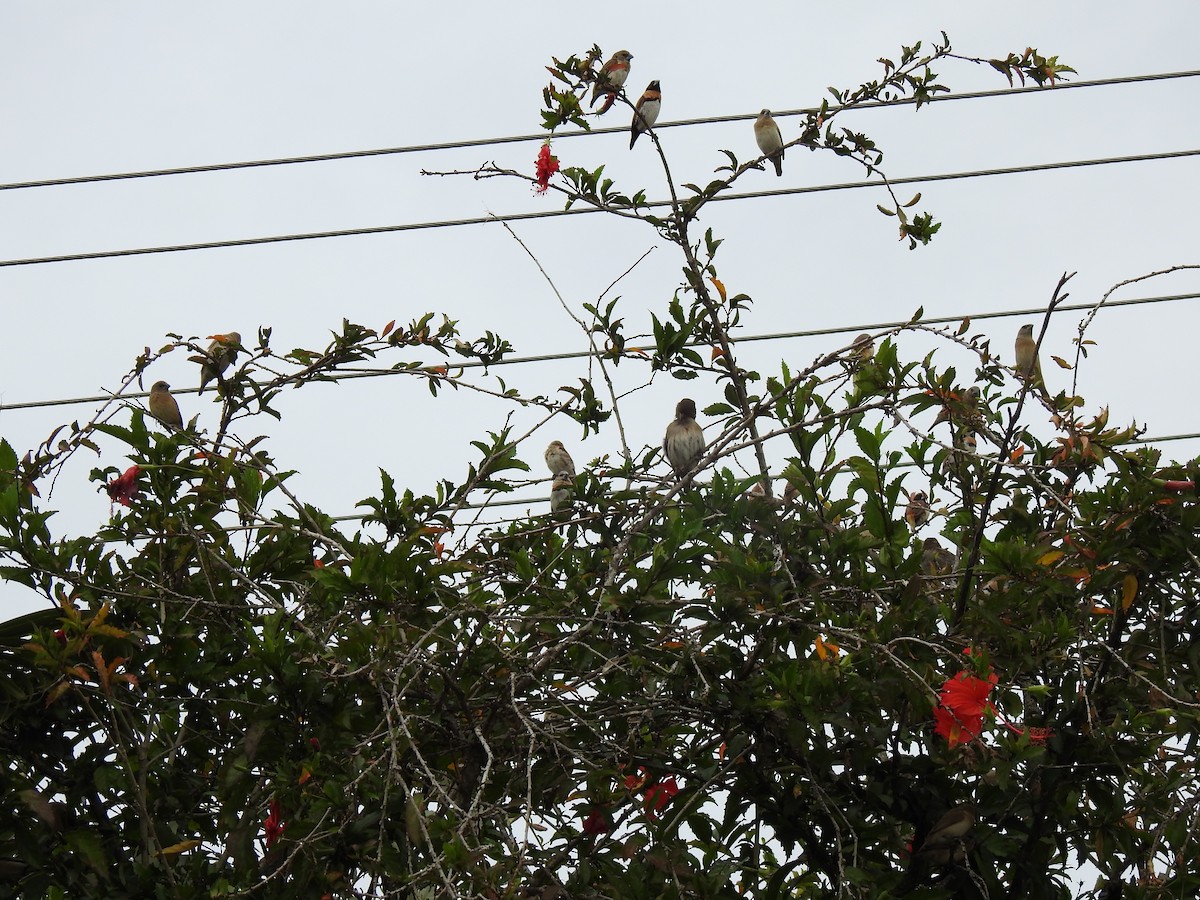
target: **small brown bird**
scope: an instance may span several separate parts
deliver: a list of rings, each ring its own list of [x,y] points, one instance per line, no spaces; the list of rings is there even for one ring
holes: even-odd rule
[[[694,400],[685,398],[680,400],[676,408],[676,418],[668,424],[663,443],[664,453],[677,477],[682,477],[694,467],[702,455],[705,448],[705,442],[702,430],[696,421],[697,410]]]
[[[975,824],[976,816],[974,809],[969,805],[960,805],[949,810],[931,828],[921,846],[913,855],[914,861],[929,866],[945,866],[952,862],[959,862],[965,859],[967,849],[964,839]]]
[[[855,338],[851,346],[853,358],[861,364],[873,359],[873,337],[868,333],[862,333]]]
[[[942,465],[943,472],[952,477],[958,478],[967,488],[971,479],[971,465],[972,457],[977,455],[977,439],[969,426],[961,426],[954,436],[953,445],[956,451],[947,454]]]
[[[930,510],[927,494],[923,491],[918,491],[909,495],[907,507],[905,511],[905,518],[911,531],[914,532],[928,522],[930,517]]]
[[[659,80],[652,80],[636,104],[631,127],[630,149],[632,149],[640,134],[653,127],[661,110],[661,92]]]
[[[754,124],[754,131],[757,145],[763,155],[772,161],[778,177],[782,176],[782,161],[784,157],[784,144],[780,130],[769,109],[762,109]]]
[[[566,473],[568,477],[573,479],[577,473],[573,459],[560,441],[555,440],[549,444],[544,453],[544,458],[549,471],[556,476],[560,473]]]
[[[206,385],[225,371],[236,359],[240,351],[241,337],[240,332],[232,331],[227,333],[215,335],[204,356],[193,356],[188,359],[201,363],[201,371],[200,394]]]
[[[960,394],[952,395],[941,409],[934,422],[934,426],[946,421],[950,421],[952,416],[959,421],[974,421],[978,415],[978,407],[980,395],[980,389],[973,384]]]
[[[593,107],[602,94],[616,94],[624,84],[630,72],[630,65],[633,55],[625,50],[618,50],[600,69],[594,88],[590,104]]]
[[[171,428],[182,428],[182,419],[180,410],[177,402],[170,392],[170,385],[166,382],[161,380],[154,383],[151,388],[148,401],[148,407],[151,414],[163,424]]]
[[[922,546],[921,568],[922,574],[932,577],[946,576],[953,572],[955,564],[955,555],[943,547],[937,538],[926,538]]]
[[[1033,388],[1038,390],[1043,399],[1049,401],[1050,396],[1045,386],[1037,350],[1037,345],[1033,335],[1033,324],[1026,324],[1020,328],[1015,343],[1016,370],[1018,377],[1028,381]]]
[[[551,513],[557,515],[568,512],[573,502],[573,495],[574,483],[572,475],[564,470],[555,474],[550,497],[550,505]]]

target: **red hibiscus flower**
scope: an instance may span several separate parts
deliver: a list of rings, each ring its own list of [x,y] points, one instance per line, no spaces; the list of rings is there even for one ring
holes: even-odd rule
[[[106,485],[107,490],[111,501],[127,507],[131,505],[132,500],[138,495],[137,479],[140,471],[136,464],[127,469],[124,473]]]
[[[264,823],[264,833],[266,845],[268,848],[272,847],[283,833],[286,827],[286,822],[281,820],[279,806],[277,801],[273,800],[269,804],[269,814]]]
[[[547,142],[542,145],[536,160],[536,178],[535,193],[545,193],[548,188],[550,178],[559,171],[559,163],[558,158],[550,154],[550,144]]]

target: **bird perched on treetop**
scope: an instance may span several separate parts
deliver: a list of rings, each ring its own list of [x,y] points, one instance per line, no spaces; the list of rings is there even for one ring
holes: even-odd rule
[[[206,385],[227,369],[230,364],[234,362],[240,351],[241,337],[240,332],[233,331],[212,336],[213,339],[206,351],[204,356],[191,356],[189,360],[201,363],[201,373],[200,392],[202,393]]]
[[[576,469],[572,458],[561,442],[556,440],[549,443],[544,453],[544,458],[549,471],[556,476],[564,472],[568,477],[573,479],[576,474]]]
[[[170,392],[170,385],[166,382],[161,380],[154,383],[151,388],[148,401],[148,408],[153,416],[166,426],[177,428],[182,428],[182,419],[180,410],[177,402]]]
[[[705,448],[705,442],[702,430],[696,421],[697,408],[693,400],[685,398],[679,401],[676,408],[676,418],[668,424],[663,443],[664,453],[677,477],[682,477],[692,469],[699,460]]]
[[[632,149],[639,135],[653,126],[656,122],[661,109],[661,95],[660,84],[658,80],[652,80],[636,104],[631,127],[630,149]]]
[[[784,157],[784,148],[780,129],[772,117],[769,109],[762,109],[754,124],[754,131],[757,144],[762,154],[771,160],[778,176],[782,176],[782,161]]]
[[[616,94],[624,84],[630,72],[630,65],[633,55],[625,50],[619,50],[603,65],[598,74],[590,103],[593,107],[602,94]]]
[[[1016,370],[1019,377],[1030,382],[1031,386],[1039,391],[1044,400],[1050,401],[1050,396],[1045,386],[1037,350],[1037,345],[1033,335],[1033,324],[1027,324],[1020,328],[1015,343]]]

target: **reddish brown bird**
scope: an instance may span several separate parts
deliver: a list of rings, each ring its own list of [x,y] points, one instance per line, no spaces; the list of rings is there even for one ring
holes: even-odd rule
[[[677,477],[682,477],[693,469],[703,453],[705,446],[703,432],[696,420],[697,410],[694,400],[685,398],[680,400],[676,408],[676,417],[667,427],[663,443],[664,453]]]
[[[166,382],[161,380],[154,383],[151,388],[148,403],[149,410],[153,416],[166,426],[176,428],[182,428],[182,418],[178,403],[170,392],[170,385]]]
[[[615,53],[603,66],[599,72],[594,88],[590,105],[593,106],[602,94],[616,94],[626,81],[630,71],[630,65],[633,55],[624,49]]]
[[[661,109],[661,92],[659,80],[652,80],[636,104],[631,129],[630,149],[632,149],[640,134],[652,128],[656,122]]]

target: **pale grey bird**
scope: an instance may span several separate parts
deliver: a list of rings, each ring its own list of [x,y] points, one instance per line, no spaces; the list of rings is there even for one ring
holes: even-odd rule
[[[544,458],[549,471],[554,475],[565,472],[573,479],[577,473],[576,468],[573,460],[561,441],[556,440],[549,443],[544,453]]]
[[[663,443],[664,453],[677,477],[682,477],[694,467],[702,455],[705,448],[705,442],[702,430],[696,420],[697,410],[694,400],[685,398],[679,401],[676,408],[676,417],[667,427]]]

